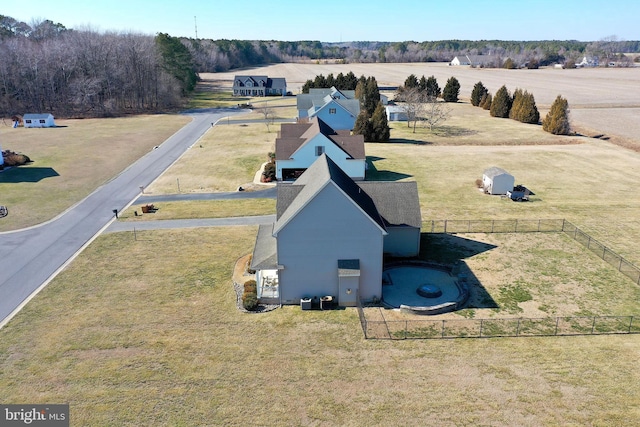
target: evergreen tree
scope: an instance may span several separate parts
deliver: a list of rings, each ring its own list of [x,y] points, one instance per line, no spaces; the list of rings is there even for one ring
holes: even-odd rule
[[[302,87],[302,93],[308,94],[309,93],[309,89],[314,87],[313,84],[314,84],[312,80],[311,81],[310,79],[306,81]]]
[[[442,96],[445,102],[457,102],[459,94],[460,89],[460,85],[458,81],[455,77],[450,77],[447,82],[442,93]]]
[[[361,104],[361,108],[364,108],[367,112],[369,116],[372,116],[380,99],[380,95],[377,83],[376,78],[372,76],[367,78],[367,80],[364,92],[364,97],[360,98]]]
[[[427,89],[427,80],[423,74],[420,79],[417,86],[420,91],[425,92]]]
[[[193,59],[191,53],[187,47],[183,44],[179,38],[163,33],[159,33],[155,38],[155,43],[159,50],[162,60],[162,65],[165,71],[174,77],[180,82],[182,93],[184,96],[194,90],[198,78],[196,73]]]
[[[511,108],[509,112],[509,118],[519,121],[521,121],[522,109],[523,99],[523,93],[522,89],[516,88],[513,94],[512,99],[512,103]]]
[[[556,135],[567,135],[571,132],[569,120],[569,109],[567,100],[558,95],[551,107],[551,108],[542,123],[544,130]]]
[[[365,110],[361,110],[361,111],[356,119],[354,126],[353,133],[363,135],[365,141],[373,141],[373,127],[369,116]]]
[[[515,69],[516,67],[515,63],[514,62],[511,58],[507,58],[504,63],[503,66],[503,68],[510,69]]]
[[[508,118],[512,102],[512,98],[504,84],[497,92],[491,103],[490,112],[491,117]]]
[[[524,91],[522,97],[519,116],[518,120],[524,123],[532,124],[536,124],[539,122],[540,116],[539,112],[535,103],[534,95]]]
[[[426,89],[425,89],[427,97],[434,98],[436,98],[440,96],[441,92],[440,88],[435,77],[432,74],[426,81]],[[457,93],[456,95],[456,102],[457,100]],[[459,90],[459,86],[458,84],[458,88]]]
[[[328,88],[335,87],[336,85],[336,80],[333,75],[333,73],[330,73],[326,78],[324,87]]]
[[[481,101],[484,95],[486,95],[488,92],[487,88],[485,87],[481,81],[479,81],[479,82],[475,84],[471,94],[471,104],[474,106],[480,106]]]
[[[326,88],[327,86],[327,82],[325,77],[321,74],[317,75],[316,74],[313,85],[314,88]]]
[[[345,75],[345,83],[343,89],[346,90],[355,90],[358,80],[354,73],[351,71]]]
[[[414,88],[419,86],[419,82],[417,78],[414,74],[410,74],[412,75],[408,76],[404,83],[404,87],[405,89],[409,89]]]
[[[492,97],[491,93],[488,92],[484,95],[483,95],[482,99],[479,105],[483,110],[490,110],[492,103]]]
[[[372,136],[372,140],[378,142],[388,142],[390,135],[390,129],[389,127],[385,109],[381,101],[379,101],[375,110],[371,118]]]

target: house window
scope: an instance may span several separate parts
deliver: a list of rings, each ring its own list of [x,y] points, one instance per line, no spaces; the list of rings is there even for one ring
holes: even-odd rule
[[[40,119],[39,122],[39,123],[44,124],[45,122],[45,120],[44,119]]]
[[[316,156],[318,156],[322,155],[325,151],[325,147],[323,146],[315,146]]]
[[[329,114],[336,114],[336,108],[330,108],[329,110]]]
[[[30,124],[33,122],[29,119],[25,120],[26,123]]]

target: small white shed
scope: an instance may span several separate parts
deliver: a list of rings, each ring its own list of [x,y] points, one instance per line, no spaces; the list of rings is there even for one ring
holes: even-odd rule
[[[513,175],[502,169],[494,166],[485,170],[482,177],[484,191],[485,193],[495,195],[501,195],[513,190],[515,180]]]
[[[31,113],[23,115],[24,128],[34,128],[55,127],[54,116],[49,113],[36,114]]]

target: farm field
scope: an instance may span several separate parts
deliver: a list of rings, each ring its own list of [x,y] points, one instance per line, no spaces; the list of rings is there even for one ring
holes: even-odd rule
[[[304,83],[320,74],[326,75],[352,72],[356,75],[375,76],[379,86],[400,86],[410,74],[427,77],[433,75],[442,89],[450,77],[455,76],[461,84],[460,99],[469,99],[474,84],[481,80],[493,95],[504,84],[511,93],[518,87],[533,94],[543,117],[555,98],[560,95],[567,99],[572,113],[573,125],[577,130],[589,135],[602,134],[618,138],[620,143],[626,143],[640,149],[640,122],[638,114],[640,107],[640,67],[630,68],[604,68],[564,69],[543,68],[536,70],[479,69],[451,66],[445,63],[369,64],[337,64],[328,62],[317,64],[287,63],[224,73],[203,74],[202,77],[215,85],[230,88],[235,74],[253,74],[285,77],[290,91],[296,95]]]

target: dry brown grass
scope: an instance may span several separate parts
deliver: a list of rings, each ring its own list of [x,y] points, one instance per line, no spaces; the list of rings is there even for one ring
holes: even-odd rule
[[[604,134],[637,150],[640,146],[640,123],[637,119],[637,110],[640,106],[640,68],[606,68],[563,70],[548,68],[536,70],[476,69],[466,67],[456,67],[441,63],[379,64],[337,64],[328,62],[319,64],[279,64],[256,68],[246,72],[286,78],[288,87],[295,95],[305,82],[320,74],[326,75],[353,72],[357,76],[375,76],[379,86],[401,86],[410,74],[436,77],[441,89],[450,77],[455,76],[461,84],[460,98],[468,101],[474,84],[481,80],[493,95],[502,85],[506,85],[511,93],[518,87],[533,94],[543,117],[555,98],[560,95],[567,99],[572,113],[572,124],[579,130],[591,134]],[[219,86],[231,88],[235,72],[203,74],[204,78]]]
[[[74,425],[399,425],[419,425],[426,419],[437,425],[539,426],[544,425],[632,425],[640,415],[636,403],[640,399],[636,361],[640,350],[640,336],[614,336],[424,341],[364,341],[355,309],[305,312],[294,306],[256,316],[237,311],[230,276],[236,259],[251,251],[256,227],[235,227],[195,230],[140,232],[136,242],[127,232],[102,236],[0,332],[0,395],[7,397],[4,402],[70,402]]]
[[[268,152],[275,150],[275,139],[277,135],[277,126],[272,126],[271,132],[267,132],[266,126],[260,123],[248,124],[232,124],[222,124],[213,128],[202,137],[198,144],[186,153],[168,170],[146,189],[144,193],[157,194],[165,194],[199,192],[234,191],[239,187],[252,182],[256,173],[267,159]],[[180,188],[178,192],[178,183]]]
[[[3,148],[26,154],[33,160],[32,164],[0,173],[0,204],[9,206],[10,215],[0,221],[0,231],[15,229],[37,224],[52,218],[79,201],[171,135],[191,119],[175,115],[154,115],[108,119],[57,120],[58,128],[40,129],[29,129],[0,126],[0,136]]]

